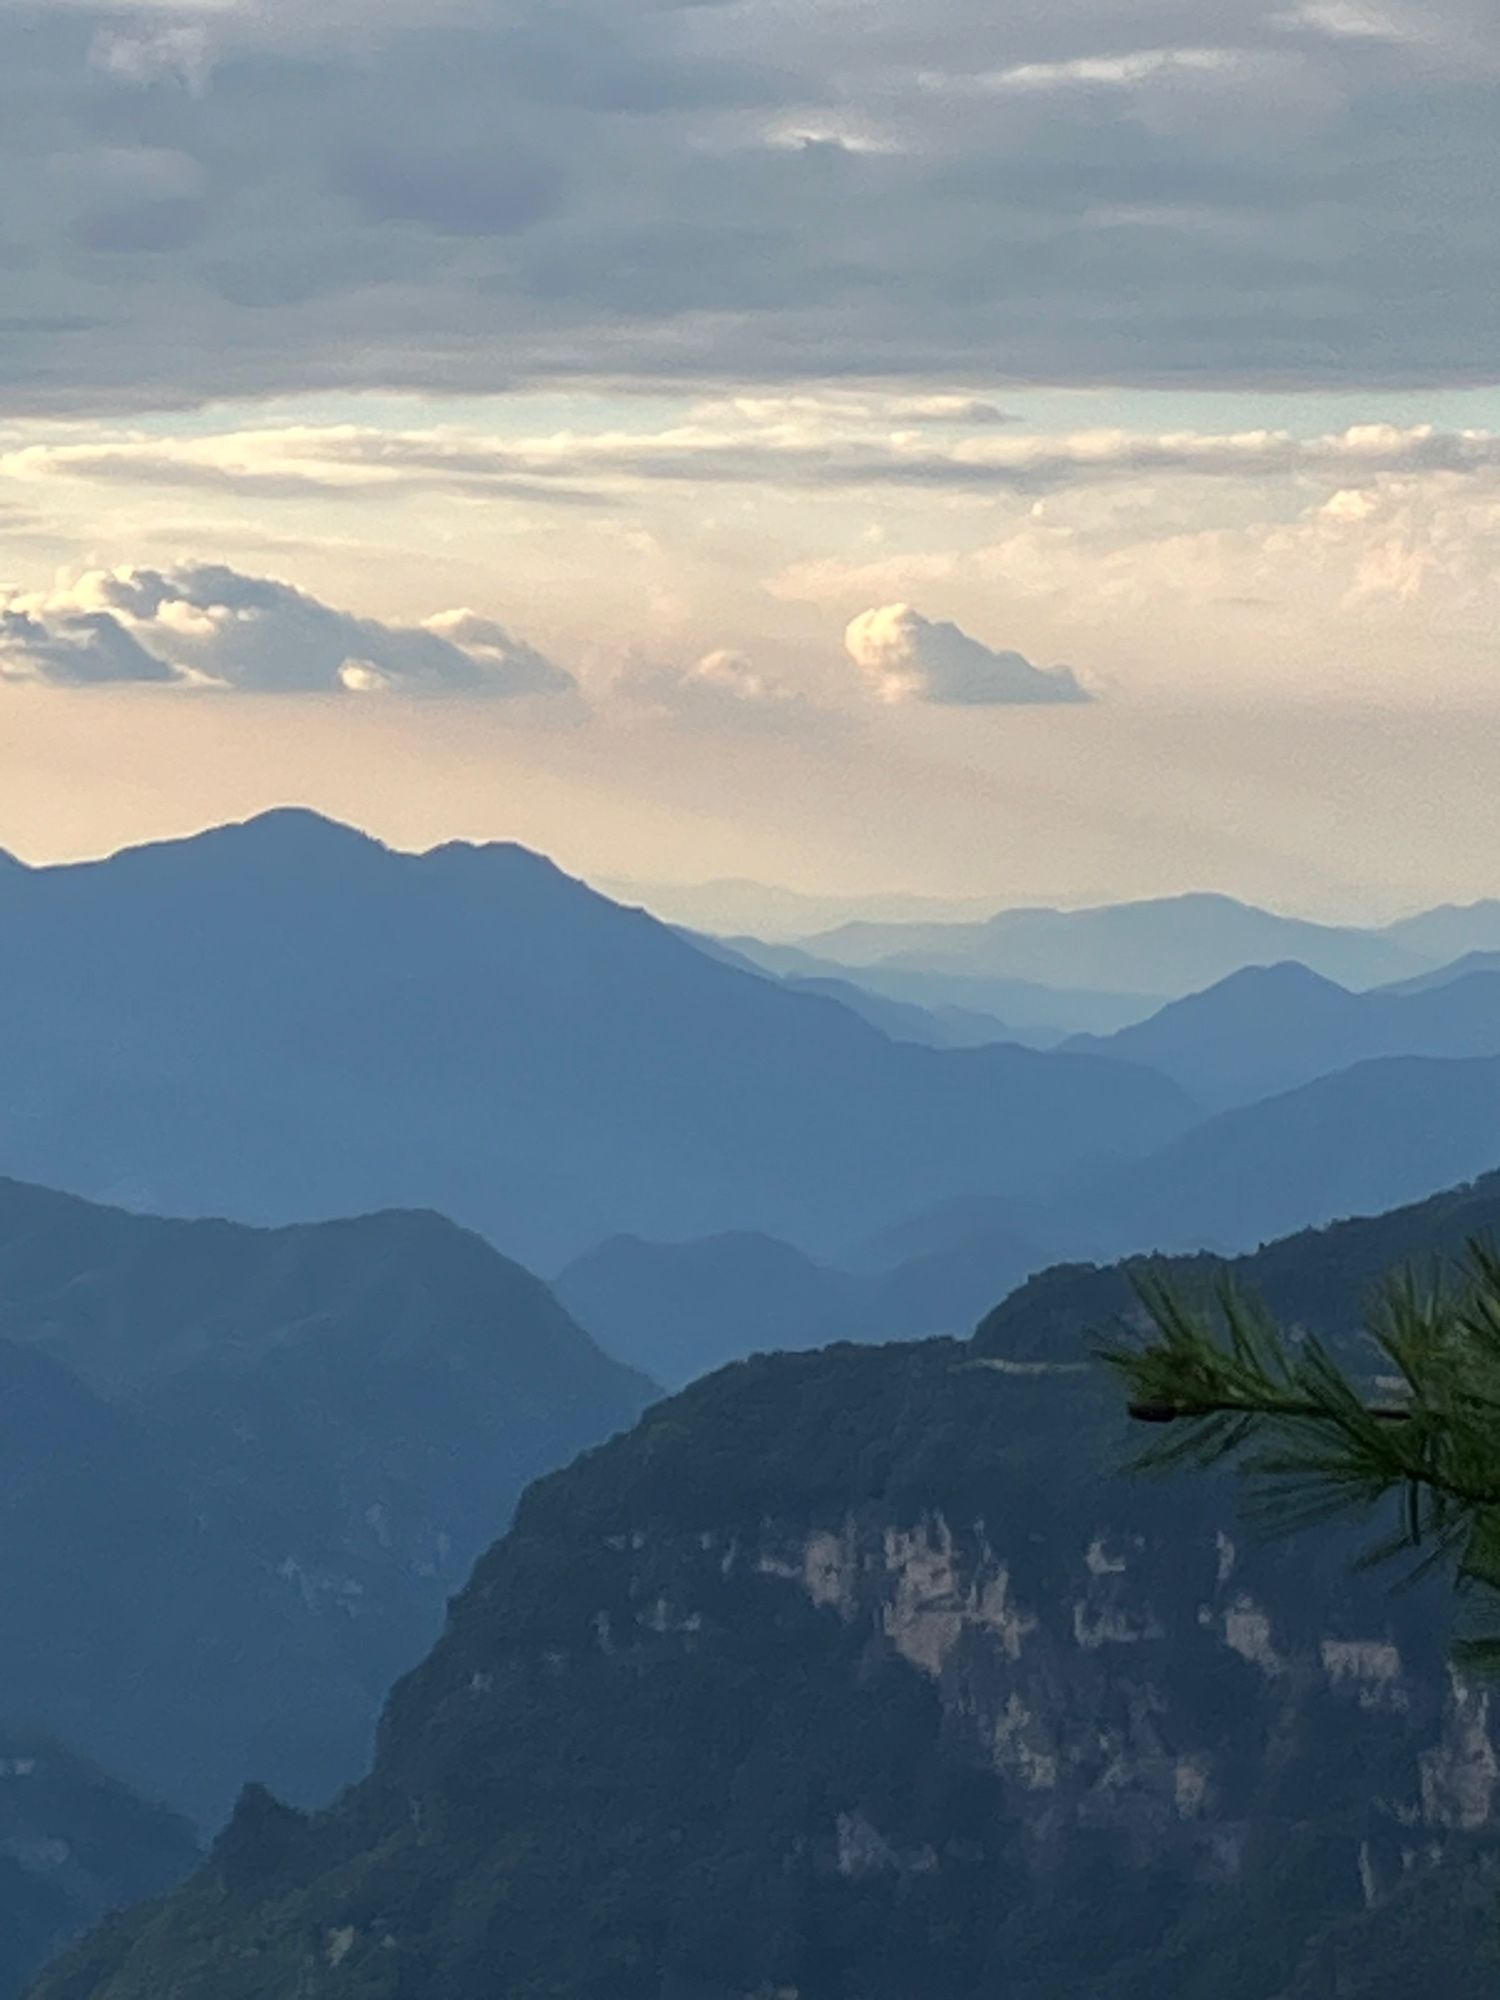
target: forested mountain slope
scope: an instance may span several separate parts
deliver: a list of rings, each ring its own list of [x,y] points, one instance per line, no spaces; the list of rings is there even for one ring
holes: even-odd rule
[[[1337,1537],[1270,1545],[1246,1534],[1230,1484],[1185,1490],[1116,1472],[1125,1441],[1114,1390],[1080,1356],[1084,1328],[1108,1323],[1129,1292],[1121,1273],[1068,1272],[1032,1285],[977,1340],[787,1356],[733,1367],[651,1411],[636,1430],[537,1485],[456,1606],[445,1639],[391,1700],[372,1777],[330,1812],[307,1819],[250,1795],[208,1867],[166,1903],[105,1928],[42,1983],[44,2000],[261,2000],[262,1995],[627,2000],[847,1999],[1046,2000],[1077,1991],[1111,2000],[1247,2000],[1318,1993],[1319,1953],[1428,1867],[1463,1872],[1500,1806],[1500,1767],[1486,1695],[1449,1675],[1442,1589],[1392,1597]],[[1409,1212],[1280,1245],[1244,1271],[1340,1340],[1355,1339],[1359,1292],[1387,1263],[1448,1248],[1500,1213],[1494,1182]]]
[[[395,1214],[273,1231],[143,1217],[0,1181],[0,1593],[6,1604],[6,1643],[0,1649],[0,1713],[35,1718],[137,1785],[213,1821],[251,1775],[315,1800],[362,1768],[377,1704],[392,1678],[418,1658],[440,1626],[444,1605],[532,1478],[633,1421],[655,1390],[604,1355],[539,1282],[474,1237],[431,1215]]]

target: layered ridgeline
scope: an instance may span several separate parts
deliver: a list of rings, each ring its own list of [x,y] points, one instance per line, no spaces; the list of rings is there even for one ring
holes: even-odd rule
[[[1202,1247],[1237,1252],[1300,1228],[1352,1214],[1373,1214],[1500,1167],[1500,1057],[1461,1059],[1399,1057],[1363,1062],[1271,1098],[1221,1113],[1138,1164],[1078,1175],[1052,1198],[1048,1233],[1084,1254],[1116,1256],[1149,1246],[1173,1251]]]
[[[0,1995],[10,1997],[62,1946],[108,1912],[161,1893],[186,1875],[200,1855],[190,1825],[160,1806],[148,1802],[33,1728],[0,1725]]]
[[[1296,963],[1250,968],[1205,991],[1169,1005],[1147,1021],[1105,1037],[1076,1037],[1067,1046],[1144,1062],[1179,1081],[1204,1105],[1219,1109],[1268,1097],[1362,1062],[1391,1057],[1500,1057],[1500,969],[1478,954],[1438,974],[1363,993],[1352,992]]]
[[[1013,1038],[1044,1048],[1065,1044],[1072,1035],[1106,1040],[1122,1055],[1130,1044],[1115,1034],[1146,1021],[1169,1003],[1252,971],[1291,965],[1348,989],[1447,982],[1449,966],[1493,970],[1500,939],[1500,902],[1437,909],[1380,930],[1320,924],[1274,914],[1216,894],[1192,895],[1072,911],[1040,908],[1005,910],[981,922],[852,923],[791,945],[738,937],[727,942],[739,958],[789,980],[835,981],[873,998],[873,1004],[999,1020]],[[1270,1022],[1247,1009],[1251,1063],[1240,1063],[1232,1042],[1199,1065],[1210,1092],[1222,1080],[1241,1093],[1263,1081],[1265,1093],[1322,1072],[1317,1067],[1276,1066]],[[1349,1037],[1345,1062],[1376,1053],[1423,1053],[1418,1041],[1385,1042],[1372,1026]],[[1308,1003],[1295,1024],[1316,1042],[1327,1026]],[[1298,1002],[1291,990],[1264,996],[1272,1010]],[[1234,1034],[1233,1007],[1226,1003],[1221,1024]]]
[[[1362,989],[1409,978],[1473,952],[1500,948],[1500,901],[1439,909],[1378,929],[1323,924],[1268,912],[1221,895],[1197,893],[1081,910],[1034,908],[1004,910],[982,923],[852,924],[810,937],[802,947],[813,958],[843,966],[921,969],[975,978],[1025,979],[1045,986],[1111,993],[1181,995],[1203,989],[1246,967],[1293,961],[1345,986]]]
[[[919,1225],[850,1252],[853,1269],[817,1262],[793,1246],[764,1236],[736,1233],[679,1244],[653,1244],[627,1237],[612,1240],[565,1268],[553,1282],[557,1294],[611,1353],[674,1389],[730,1361],[766,1350],[797,1351],[844,1340],[889,1341],[967,1330],[990,1303],[1051,1261],[1035,1237],[1023,1237],[977,1204],[943,1212],[944,1230],[932,1248],[922,1248]],[[896,1254],[882,1254],[887,1239]]]
[[[397,1214],[275,1231],[139,1217],[16,1184],[0,1182],[0,1597],[5,1605],[0,1714],[34,1719],[135,1785],[213,1823],[248,1777],[260,1777],[304,1801],[322,1798],[365,1766],[373,1722],[389,1681],[419,1658],[440,1628],[445,1604],[533,1478],[632,1422],[655,1391],[602,1353],[539,1282],[477,1238],[430,1214]]]
[[[556,1280],[560,1294],[609,1350],[670,1384],[680,1384],[725,1361],[765,1348],[801,1348],[836,1339],[885,1340],[966,1331],[990,1301],[1059,1257],[1113,1258],[1148,1247],[1176,1253],[1208,1247],[1227,1255],[1344,1214],[1375,1214],[1500,1165],[1500,1057],[1446,1060],[1410,1056],[1360,1063],[1272,1098],[1218,1114],[1142,1160],[1079,1172],[1031,1201],[975,1194],[877,1231],[833,1262],[812,1260],[791,1246],[744,1233],[680,1244],[615,1239],[564,1269]]]
[[[1400,1955],[1420,1933],[1423,1966],[1480,1992],[1484,1900],[1465,1872],[1500,1803],[1500,1772],[1488,1694],[1449,1675],[1440,1589],[1399,1596],[1350,1568],[1339,1538],[1271,1545],[1245,1535],[1233,1488],[1131,1480],[1112,1471],[1124,1443],[1114,1390],[1084,1358],[1090,1333],[1129,1301],[1126,1273],[1063,1269],[1022,1290],[968,1342],[835,1350],[739,1364],[649,1412],[637,1429],[531,1489],[511,1533],[483,1560],[433,1655],[392,1697],[372,1776],[330,1811],[307,1818],[251,1792],[202,1872],[164,1903],[105,1926],[41,1984],[44,2000],[257,2000],[272,1994],[367,2000],[770,2000],[1055,1999],[1172,2000],[1373,1999],[1418,1987]],[[1500,1182],[1272,1248],[1240,1274],[1343,1346],[1355,1340],[1359,1293],[1388,1264],[1450,1248],[1500,1220]]]
[[[1186,1129],[1196,1111],[1176,1084],[1123,1062],[1001,1046],[941,1050],[897,1042],[829,997],[797,992],[706,954],[642,912],[616,906],[522,848],[451,846],[416,857],[305,813],[289,812],[86,866],[0,869],[0,934],[8,973],[0,995],[0,1169],[134,1207],[272,1223],[394,1206],[437,1208],[538,1268],[549,1268],[618,1232],[666,1239],[748,1228],[786,1237],[815,1252],[947,1197],[1032,1190],[1094,1157],[1139,1155]]]

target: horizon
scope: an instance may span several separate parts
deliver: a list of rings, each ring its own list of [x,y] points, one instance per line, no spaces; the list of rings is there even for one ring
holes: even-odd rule
[[[0,152],[15,199],[5,246],[13,296],[0,335],[0,843],[34,854],[86,854],[297,795],[410,842],[501,831],[588,874],[654,885],[735,877],[821,894],[1076,904],[1214,887],[1256,904],[1359,919],[1494,892],[1500,809],[1477,746],[1500,737],[1500,363],[1493,358],[1497,222],[1471,195],[1500,154],[1486,83],[1500,74],[1500,24],[1468,0],[1113,5],[1081,0],[1011,16],[955,0],[873,0],[865,9],[488,0],[346,0],[313,16],[276,0],[0,0]]]
[[[982,898],[947,899],[885,891],[863,898],[829,889],[803,888],[745,877],[650,883],[596,876],[527,841],[507,835],[448,834],[428,842],[404,840],[379,828],[302,801],[288,800],[243,815],[156,833],[92,851],[56,855],[28,854],[0,841],[0,856],[33,873],[93,865],[150,848],[186,845],[211,834],[274,820],[308,820],[360,836],[392,852],[420,857],[451,847],[516,849],[548,863],[611,901],[642,907],[662,921],[732,939],[734,931],[694,922],[672,910],[687,903],[711,904],[714,898],[763,898],[770,909],[782,901],[811,906],[869,904],[871,915],[851,915],[798,932],[771,924],[764,934],[766,942],[812,939],[850,924],[961,926],[1011,914],[1085,915],[1106,910],[1216,901],[1284,920],[1351,930],[1385,930],[1438,910],[1472,911],[1500,900],[1500,888],[1491,894],[1407,905],[1382,918],[1367,919],[1251,900],[1210,884],[1140,896],[1054,899],[1036,895],[1020,901],[991,903]],[[917,915],[894,915],[880,906],[908,902],[931,906]]]

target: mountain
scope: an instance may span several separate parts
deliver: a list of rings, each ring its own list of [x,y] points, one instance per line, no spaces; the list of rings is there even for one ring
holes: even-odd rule
[[[673,1239],[747,1228],[791,1239],[813,1252],[950,1195],[1031,1187],[1093,1156],[1145,1152],[1191,1124],[1195,1109],[1176,1085],[1124,1064],[1002,1046],[942,1051],[895,1043],[841,1006],[716,962],[643,913],[620,908],[521,848],[452,846],[412,856],[298,811],[85,865],[0,875],[0,923],[8,974],[0,993],[0,1166],[17,1177],[144,1209],[272,1223],[395,1207],[436,1209],[547,1269],[614,1233]]]
[[[5,1645],[0,1650],[0,1712],[26,1717],[116,1770],[135,1788],[164,1797],[196,1817],[218,1817],[249,1771],[273,1771],[299,1796],[319,1797],[366,1756],[376,1684],[350,1670],[342,1633],[308,1610],[263,1554],[253,1530],[214,1494],[205,1494],[145,1419],[105,1404],[48,1357],[0,1342],[0,1583],[7,1609]]]
[[[164,1892],[188,1874],[201,1856],[190,1825],[165,1809],[146,1801],[34,1728],[0,1725],[0,1997],[12,2000],[48,1958],[108,1912]]]
[[[886,1341],[965,1332],[996,1297],[1058,1257],[1116,1257],[1143,1250],[1239,1252],[1292,1231],[1350,1215],[1370,1215],[1500,1167],[1500,1056],[1477,1059],[1398,1058],[1369,1061],[1211,1118],[1149,1157],[1082,1172],[1033,1202],[974,1194],[932,1206],[842,1246],[836,1258],[815,1260],[781,1241],[740,1232],[673,1244],[618,1237],[566,1266],[555,1282],[560,1296],[612,1353],[675,1388],[729,1361],[766,1349],[803,1349],[839,1340]],[[1236,1011],[1250,1033],[1258,990],[1293,990],[1307,1019],[1328,999],[1327,1017],[1344,1024],[1379,995],[1356,996],[1292,967],[1283,975],[1244,974],[1229,982],[1235,991],[1180,1004],[1193,1034],[1178,1032],[1175,1050],[1161,1047],[1169,1022],[1150,1051],[1207,1090],[1209,1065],[1241,1061],[1234,1039],[1207,1030]],[[1438,1020],[1467,1022],[1478,1039],[1499,1038],[1500,1010],[1474,1004],[1471,978],[1408,1003]],[[1269,1000],[1258,1011],[1275,1023]]]
[[[835,1000],[894,1040],[915,1042],[929,1047],[978,1046],[997,1041],[1020,1041],[1029,1046],[1049,1045],[1060,1036],[1040,1041],[1013,1032],[994,1014],[940,1000],[929,1006],[908,1000],[893,999],[842,975],[836,968],[819,969],[816,961],[806,961],[810,969],[775,971],[771,960],[784,954],[758,943],[746,952],[730,941],[678,928],[677,934],[714,959],[769,978],[777,978],[792,990]],[[793,950],[785,954],[790,962],[800,962],[802,955]]]
[[[1435,963],[1452,961],[1471,952],[1500,952],[1500,900],[1490,899],[1467,905],[1445,905],[1389,925],[1386,935],[1402,946]]]
[[[1163,1004],[1163,993],[1098,992],[1053,986],[976,971],[939,971],[897,958],[852,966],[793,945],[769,944],[743,935],[721,940],[688,933],[699,947],[761,969],[787,981],[836,981],[871,997],[940,1014],[949,1009],[1006,1023],[1007,1037],[1030,1047],[1052,1047],[1071,1034],[1106,1034],[1149,1016]]]
[[[1500,1239],[1500,1172],[1494,1172],[1403,1207],[1302,1230],[1227,1261],[1199,1251],[1166,1259],[1140,1255],[1115,1264],[1061,1264],[1035,1275],[994,1307],[977,1328],[973,1341],[977,1353],[1011,1362],[1077,1364],[1087,1360],[1100,1329],[1114,1328],[1135,1310],[1133,1275],[1143,1267],[1170,1269],[1178,1281],[1206,1294],[1226,1275],[1240,1290],[1260,1297],[1281,1320],[1318,1333],[1348,1358],[1363,1346],[1362,1313],[1372,1294],[1391,1273],[1408,1269],[1427,1279],[1461,1262],[1473,1240]]]
[[[1500,950],[1475,950],[1450,963],[1440,965],[1436,969],[1390,985],[1381,990],[1390,995],[1409,995],[1444,986],[1477,973],[1492,973],[1500,971]]]
[[[1244,1535],[1234,1484],[1133,1480],[1115,1470],[1126,1442],[1113,1388],[1078,1355],[1101,1304],[1128,1293],[1123,1272],[1070,1271],[1036,1282],[970,1343],[844,1348],[740,1363],[650,1411],[636,1429],[532,1488],[509,1535],[483,1560],[433,1655],[392,1696],[371,1776],[326,1813],[303,1816],[251,1791],[203,1871],[162,1904],[105,1926],[42,1981],[37,2000],[261,2000],[265,1997],[607,2000],[912,2000],[1057,2000],[1260,2000],[1393,1991],[1377,1978],[1409,1893],[1473,1926],[1463,1884],[1500,1811],[1500,1764],[1488,1695],[1447,1670],[1444,1587],[1433,1579],[1402,1595],[1351,1564],[1352,1542],[1335,1534],[1276,1544]],[[1500,1178],[1406,1214],[1297,1239],[1244,1266],[1347,1352],[1366,1272],[1500,1219]]]
[[[604,1349],[673,1389],[756,1351],[806,1349],[842,1338],[881,1336],[860,1314],[866,1287],[851,1274],[822,1266],[789,1244],[765,1236],[733,1233],[679,1244],[654,1244],[630,1237],[615,1238],[570,1264],[552,1281],[559,1300],[594,1330]]]
[[[1481,941],[1478,936],[1451,949],[1433,950],[1438,931],[1413,923],[1384,932],[1321,924],[1266,912],[1221,895],[1195,894],[1074,911],[1027,909],[1003,911],[982,924],[848,925],[802,940],[807,952],[849,967],[896,967],[1023,979],[1054,987],[1180,995],[1202,989],[1247,966],[1293,960],[1349,987],[1362,988],[1410,976]],[[1458,935],[1463,927],[1456,923],[1441,935]]]
[[[1219,1114],[1141,1163],[1125,1163],[1079,1179],[1051,1203],[1053,1235],[1092,1255],[1203,1247],[1232,1252],[1341,1216],[1376,1213],[1500,1167],[1500,1057],[1446,1060],[1412,1057],[1368,1061],[1263,1101]]]
[[[765,1350],[802,1350],[843,1340],[879,1342],[966,1331],[991,1302],[1048,1261],[1040,1247],[1009,1230],[975,1222],[956,1243],[925,1244],[918,1229],[892,1232],[891,1243],[900,1252],[882,1267],[873,1252],[868,1269],[855,1271],[817,1263],[789,1245],[767,1237],[737,1234],[677,1244],[649,1244],[634,1238],[615,1238],[567,1267],[553,1282],[558,1298],[591,1328],[608,1351],[670,1387],[679,1387],[731,1361]]]
[[[974,1047],[1017,1038],[996,1016],[947,1003],[926,1007],[880,995],[847,979],[826,977],[794,977],[783,981],[793,990],[836,1000],[895,1040],[913,1042],[932,1047]]]
[[[432,1641],[447,1602],[532,1478],[633,1421],[655,1390],[604,1356],[541,1284],[473,1236],[432,1215],[396,1214],[274,1231],[136,1216],[13,1183],[0,1183],[0,1592],[7,1606],[7,1639],[0,1651],[0,1713],[33,1717],[131,1782],[208,1821],[219,1817],[246,1776],[262,1776],[302,1800],[322,1797],[361,1768],[381,1693]]]
[[[798,891],[786,887],[733,878],[696,883],[657,883],[618,878],[599,884],[616,901],[643,906],[667,921],[701,930],[753,932],[757,937],[786,940],[851,921],[868,920],[902,922],[978,919],[991,913],[993,898],[958,898],[898,892],[875,893],[862,896]]]
[[[1174,1078],[1206,1106],[1224,1108],[1270,1096],[1362,1061],[1389,1056],[1500,1056],[1500,970],[1471,970],[1451,977],[1354,994],[1294,962],[1240,971],[1207,991],[1170,1004],[1149,1020],[1105,1038],[1074,1038],[1066,1047],[1141,1062]]]

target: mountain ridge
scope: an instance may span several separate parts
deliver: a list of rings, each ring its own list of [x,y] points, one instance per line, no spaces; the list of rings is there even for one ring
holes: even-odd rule
[[[1118,1257],[1140,1250],[1205,1248],[1236,1253],[1295,1231],[1350,1215],[1372,1215],[1408,1204],[1500,1166],[1500,1057],[1448,1058],[1409,1056],[1362,1061],[1274,1096],[1220,1112],[1139,1163],[1125,1163],[1077,1177],[1055,1200],[1059,1211],[1085,1217],[1078,1233],[1094,1236],[1092,1253]]]
[[[1240,970],[1207,990],[1172,1002],[1151,1018],[1106,1037],[1073,1037],[1063,1046],[1076,1052],[1112,1054],[1143,1062],[1174,1078],[1207,1106],[1218,1111],[1275,1095],[1366,1060],[1410,1056],[1461,1058],[1500,1055],[1500,968],[1448,969],[1442,974],[1356,993],[1294,961]]]
[[[11,1610],[11,1635],[0,1657],[0,1714],[29,1714],[130,1782],[212,1822],[247,1776],[263,1776],[302,1800],[324,1795],[359,1769],[382,1693],[439,1630],[445,1602],[533,1477],[633,1420],[659,1391],[601,1351],[537,1279],[443,1217],[406,1213],[261,1232],[228,1222],[144,1217],[0,1180],[0,1584]]]
[[[1030,979],[1058,987],[1165,992],[1171,998],[1201,989],[1248,965],[1295,959],[1352,987],[1371,987],[1426,970],[1459,951],[1442,948],[1462,934],[1465,919],[1487,936],[1491,905],[1479,904],[1470,912],[1445,912],[1442,925],[1417,918],[1386,927],[1328,924],[1269,911],[1216,892],[1190,893],[1076,910],[1045,908],[1005,910],[978,924],[844,926],[799,940],[802,950],[856,968],[944,971]]]
[[[1181,1088],[1132,1064],[1010,1047],[935,1049],[895,1042],[831,998],[802,994],[713,960],[641,911],[623,909],[524,849],[454,845],[415,857],[292,812],[98,863],[6,877],[0,920],[14,974],[0,994],[0,1169],[18,1178],[173,1214],[223,1213],[258,1225],[391,1208],[436,1208],[534,1266],[552,1267],[612,1233],[683,1237],[748,1226],[798,1241],[811,1251],[977,1183],[1001,1190],[1171,1136],[1197,1115]]]
[[[102,1929],[42,1980],[38,2000],[250,2000],[293,1989],[313,2000],[567,1996],[567,2000],[728,2000],[775,1994],[1037,2000],[1082,1989],[1102,2000],[1306,1998],[1325,1959],[1346,1971],[1363,1923],[1374,1940],[1405,1890],[1460,1881],[1500,1812],[1499,1766],[1488,1708],[1449,1677],[1441,1589],[1397,1597],[1352,1569],[1344,1537],[1269,1544],[1245,1537],[1226,1481],[1182,1491],[1114,1472],[1124,1441],[1114,1387],[1075,1357],[1115,1272],[1059,1274],[1051,1289],[1090,1288],[1059,1316],[1044,1279],[1013,1309],[1006,1341],[839,1348],[736,1364],[650,1411],[638,1428],[536,1484],[460,1599],[438,1648],[392,1695],[371,1776],[324,1815],[289,1815],[254,1794],[210,1865],[168,1901]],[[1273,1246],[1309,1326],[1358,1342],[1357,1275],[1386,1248],[1447,1250],[1458,1231],[1500,1219],[1500,1177],[1389,1217],[1327,1231]],[[1040,1351],[1048,1369],[1000,1365]]]

